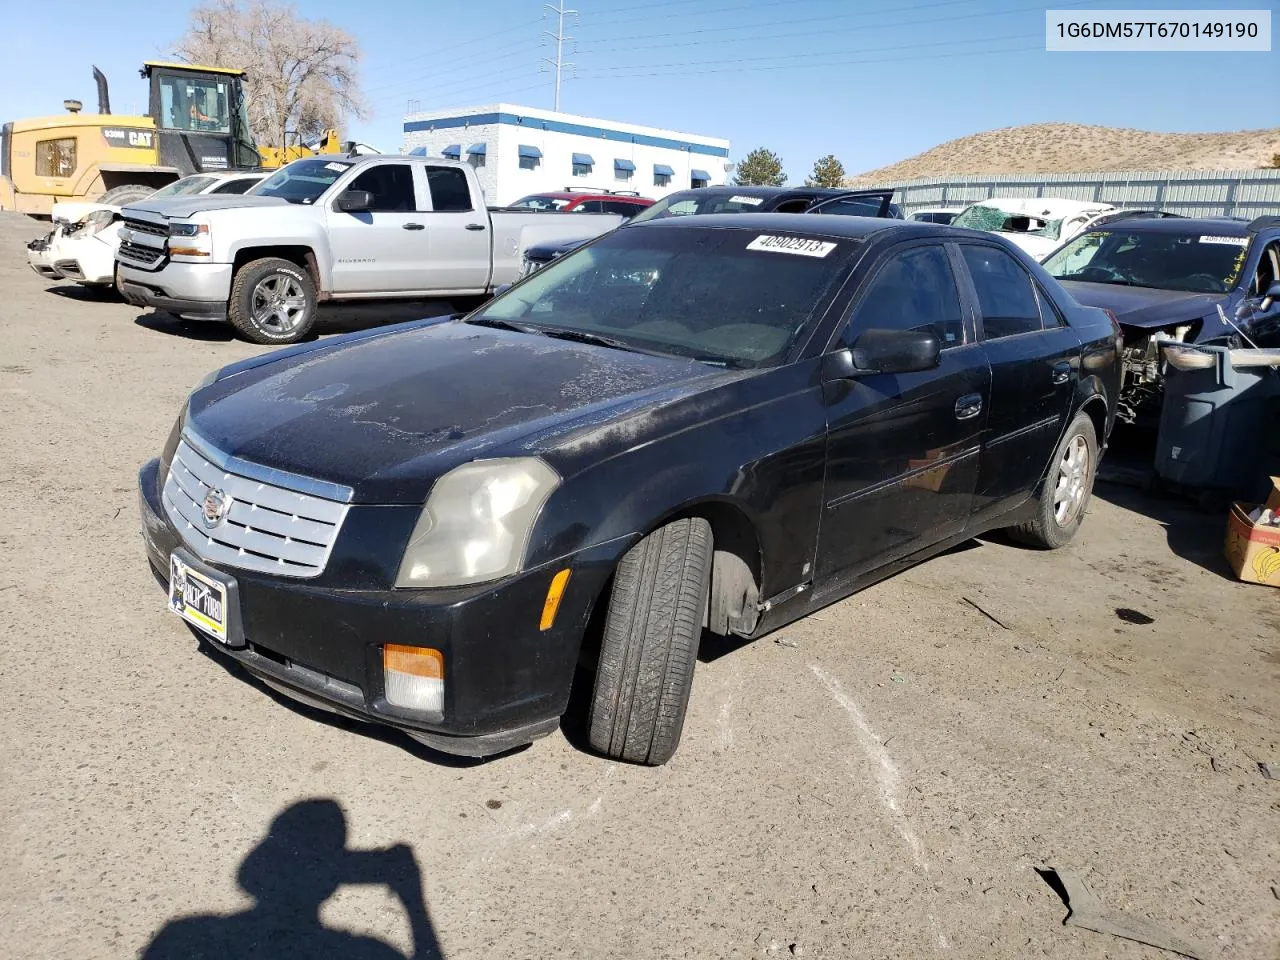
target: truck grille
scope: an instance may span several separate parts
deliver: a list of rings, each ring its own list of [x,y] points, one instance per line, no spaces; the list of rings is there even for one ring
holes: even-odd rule
[[[178,445],[164,485],[162,499],[166,514],[187,545],[204,559],[222,565],[290,577],[315,577],[323,571],[349,506],[345,503],[304,493],[225,470],[200,453],[184,439]],[[229,504],[212,524],[206,521],[206,505],[216,508],[219,501]],[[216,492],[223,496],[210,498]]]
[[[146,221],[129,218],[125,218],[124,222],[126,227],[131,230],[167,239],[168,233],[166,227]]]
[[[154,265],[162,259],[165,251],[153,248],[140,246],[127,241],[119,243],[118,254],[126,259],[150,266]]]
[[[122,235],[128,238],[129,232],[145,237],[156,238],[154,242],[138,241],[138,239],[122,239],[117,251],[121,257],[146,267],[153,267],[164,257],[168,234],[167,226],[132,218],[125,218]]]

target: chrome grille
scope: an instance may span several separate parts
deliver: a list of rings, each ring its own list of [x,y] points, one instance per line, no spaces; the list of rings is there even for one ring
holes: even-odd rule
[[[185,440],[179,442],[163,488],[163,502],[166,514],[187,545],[203,559],[218,564],[284,576],[305,578],[319,575],[324,569],[349,505],[345,503],[300,492],[222,468]],[[231,501],[223,517],[210,528],[204,521],[204,502],[210,491],[219,490]]]
[[[147,221],[129,218],[125,218],[124,222],[127,229],[142,233],[164,238],[168,238],[168,232],[167,227]]]
[[[126,258],[149,266],[155,264],[164,256],[164,250],[140,246],[127,241],[119,243],[118,250],[119,255]]]

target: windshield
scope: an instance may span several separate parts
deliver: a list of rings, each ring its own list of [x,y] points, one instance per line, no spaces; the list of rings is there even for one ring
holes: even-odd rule
[[[467,318],[467,322],[495,322],[550,335],[568,332],[607,338],[626,349],[695,358],[738,368],[778,364],[826,307],[859,241],[762,235],[757,231],[720,229],[622,229],[549,265]]]
[[[668,217],[701,214],[747,213],[758,211],[764,203],[764,198],[741,195],[731,195],[719,194],[707,196],[705,190],[671,194],[651,205],[633,218],[631,222],[636,223]]]
[[[163,74],[159,78],[161,125],[167,129],[228,134],[231,130],[230,80],[223,78],[213,78]]]
[[[1130,232],[1116,231],[1090,231],[1069,242],[1045,261],[1044,268],[1058,279],[1139,286],[1191,292],[1224,293],[1232,289],[1236,283],[1247,253],[1247,238],[1170,232]]]
[[[1010,213],[991,206],[976,204],[959,213],[950,223],[954,226],[990,232],[1007,232],[1028,234],[1057,240],[1064,219],[1049,220],[1025,214]]]
[[[321,158],[307,158],[295,161],[285,166],[254,188],[253,193],[259,196],[279,197],[298,204],[313,204],[351,166],[351,162],[340,160],[328,160]]]
[[[206,176],[190,176],[174,182],[162,188],[151,195],[151,199],[179,196],[193,195],[199,193],[214,182],[214,178]]]
[[[513,207],[540,210],[560,210],[569,204],[571,200],[564,198],[554,198],[532,195],[523,198],[510,205]]]

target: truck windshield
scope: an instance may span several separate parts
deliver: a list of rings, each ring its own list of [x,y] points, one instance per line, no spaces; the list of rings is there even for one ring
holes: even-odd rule
[[[306,158],[292,162],[279,170],[263,182],[255,191],[255,195],[277,197],[299,204],[312,204],[353,164],[349,161],[318,158]]]
[[[1045,261],[1044,268],[1057,279],[1146,287],[1191,292],[1224,293],[1234,288],[1246,257],[1247,237],[1202,235],[1198,232],[1128,232],[1118,231],[1090,231],[1072,240]]]
[[[165,74],[159,77],[161,123],[166,129],[226,134],[231,132],[230,83],[225,79]]]
[[[590,336],[636,351],[689,357],[733,367],[758,367],[779,364],[823,314],[861,240],[762,234],[758,229],[649,228],[620,230],[551,264],[468,317],[467,322],[509,326],[551,336]]]

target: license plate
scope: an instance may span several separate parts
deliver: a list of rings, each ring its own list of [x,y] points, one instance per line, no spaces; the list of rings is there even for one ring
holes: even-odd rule
[[[176,556],[170,555],[169,605],[171,610],[210,636],[222,643],[227,643],[227,586],[203,574],[189,566]]]

